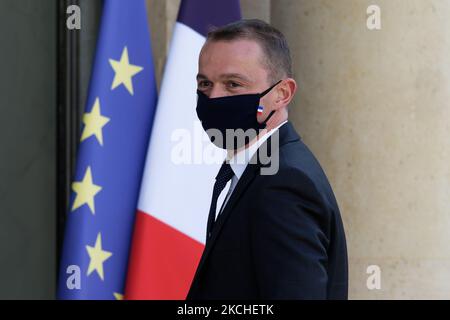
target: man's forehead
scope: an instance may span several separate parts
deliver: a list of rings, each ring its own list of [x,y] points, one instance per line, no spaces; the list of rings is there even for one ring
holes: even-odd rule
[[[252,40],[242,39],[237,40],[225,41],[207,41],[203,47],[200,53],[200,60],[225,60],[223,59],[232,60],[253,60],[256,58],[261,58],[263,53],[261,47],[256,41]]]
[[[232,78],[246,81],[250,81],[254,76],[258,76],[260,72],[265,72],[262,62],[262,51],[256,41],[243,39],[228,41],[208,41],[202,49],[199,59],[199,74],[198,78],[212,77],[220,79],[228,79]]]
[[[217,76],[217,78],[220,80],[233,79],[239,79],[244,81],[251,82],[251,79],[247,76],[241,73],[222,73]],[[202,79],[208,79],[208,77],[206,74],[198,73],[197,75],[197,79],[201,80]]]

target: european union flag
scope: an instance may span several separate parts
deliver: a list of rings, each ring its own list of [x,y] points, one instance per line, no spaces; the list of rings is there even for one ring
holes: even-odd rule
[[[149,30],[144,0],[123,1],[105,0],[104,5],[94,64],[84,116],[75,176],[72,186],[71,204],[68,213],[59,279],[58,298],[63,299],[121,299],[123,294],[130,244],[140,185],[157,98]]]

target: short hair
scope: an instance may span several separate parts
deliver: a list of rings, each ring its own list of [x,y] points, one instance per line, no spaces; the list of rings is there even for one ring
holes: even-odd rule
[[[207,35],[206,41],[229,41],[242,39],[253,40],[257,42],[261,47],[264,55],[262,63],[264,64],[268,72],[269,82],[275,83],[285,77],[293,77],[292,66],[292,61],[288,44],[283,34],[278,30],[269,24],[259,19],[244,19],[231,23],[221,27],[212,29]]]

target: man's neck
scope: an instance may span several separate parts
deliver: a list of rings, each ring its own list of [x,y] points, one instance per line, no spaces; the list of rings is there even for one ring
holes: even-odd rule
[[[266,128],[262,130],[261,131],[258,135],[247,144],[235,150],[227,150],[227,159],[231,159],[237,154],[249,148],[260,140],[273,130],[276,130],[289,120],[288,119],[284,119],[284,120],[279,122],[279,123],[274,125],[273,127],[268,129]]]

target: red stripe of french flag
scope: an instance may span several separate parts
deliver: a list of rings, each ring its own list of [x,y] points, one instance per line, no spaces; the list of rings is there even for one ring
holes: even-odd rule
[[[128,271],[129,275],[126,288],[126,299],[146,299],[150,300],[159,299],[184,299],[189,288],[204,246],[203,244],[189,237],[161,221],[144,212],[138,211],[136,219],[136,225],[134,233],[133,246],[130,257],[131,262]]]

